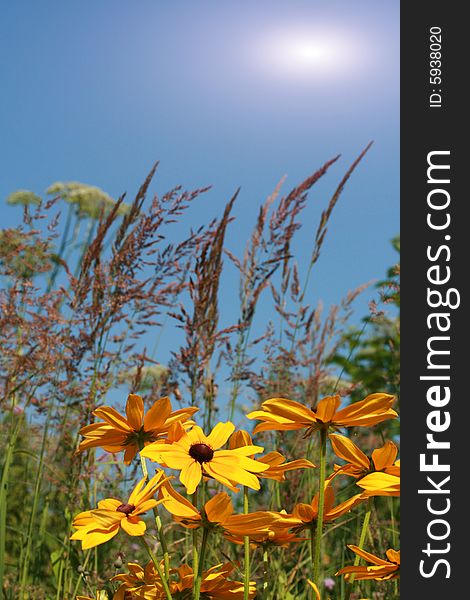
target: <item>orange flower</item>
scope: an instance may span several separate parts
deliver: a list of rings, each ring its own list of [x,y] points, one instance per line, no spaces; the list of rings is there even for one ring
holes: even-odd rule
[[[146,530],[146,524],[139,516],[158,505],[160,503],[152,498],[161,485],[166,481],[163,471],[158,471],[154,477],[146,484],[146,480],[142,479],[134,489],[126,503],[113,498],[102,499],[98,504],[98,509],[82,512],[75,517],[72,524],[77,530],[71,537],[72,540],[81,540],[83,549],[89,549],[106,542],[118,534],[121,528],[131,536],[143,536]]]
[[[273,479],[280,482],[286,479],[285,474],[287,471],[304,468],[313,468],[316,466],[308,460],[304,459],[298,459],[290,462],[286,462],[286,458],[276,450],[258,458],[251,456],[256,461],[269,466],[267,470],[257,474],[258,477],[263,478]],[[239,430],[232,434],[229,441],[229,448],[234,449],[253,445],[251,436],[245,430]]]
[[[151,562],[144,568],[136,564],[128,563],[129,574],[118,574],[112,580],[122,582],[112,600],[125,600],[132,598],[146,600],[167,600],[160,578]],[[225,564],[221,563],[202,573],[201,598],[209,600],[244,600],[244,587],[242,582],[229,580],[228,576],[233,572],[234,566],[230,563]],[[171,569],[169,586],[173,598],[191,598],[194,580],[193,570],[188,565],[184,564],[177,569]],[[249,596],[250,600],[256,595],[256,587],[254,582],[249,583]]]
[[[119,574],[113,577],[111,581],[117,581],[121,584],[113,596],[113,600],[125,600],[128,598],[142,598],[146,600],[153,600],[157,598],[166,599],[166,594],[161,580],[155,568],[154,562],[149,562],[144,568],[136,563],[127,563],[129,573]],[[164,561],[161,561],[160,566],[163,572],[164,566]]]
[[[380,448],[373,450],[370,460],[349,438],[342,435],[336,434],[330,434],[329,437],[334,451],[337,456],[347,461],[348,464],[341,467],[335,467],[335,475],[340,473],[358,478],[373,472],[381,472],[400,477],[400,463],[396,459],[398,452],[398,448],[392,441],[388,441]]]
[[[364,501],[362,494],[357,494],[346,501],[334,506],[334,491],[330,486],[326,486],[324,494],[324,507],[323,522],[328,523],[342,516],[350,511],[355,506]],[[318,514],[319,494],[317,493],[310,504],[300,503],[295,506],[293,512],[290,516],[291,521],[296,521],[296,524],[302,528],[316,524]]]
[[[221,563],[205,571],[202,576],[201,595],[208,600],[243,600],[244,596],[244,586],[242,582],[228,580],[228,575],[234,570],[234,566],[230,563],[224,564]],[[175,583],[171,590],[172,593],[181,592],[188,590],[192,590],[194,577],[192,569],[188,565],[184,565],[178,569],[179,581]],[[250,600],[256,596],[256,584],[250,581],[249,586],[248,596]]]
[[[268,534],[272,527],[278,522],[282,520],[282,516],[274,512],[261,511],[245,514],[233,514],[233,504],[227,493],[221,492],[211,498],[200,511],[190,502],[175,490],[168,481],[160,489],[159,494],[164,506],[173,516],[175,520],[184,526],[192,529],[200,527],[219,527],[229,535],[251,536],[264,533]]]
[[[109,452],[114,453],[125,451],[124,458],[125,464],[129,464],[140,449],[168,433],[169,428],[176,422],[182,422],[186,428],[194,423],[187,420],[199,409],[195,407],[189,407],[172,412],[171,403],[169,397],[163,397],[156,401],[144,416],[144,404],[142,398],[135,394],[129,394],[126,405],[126,417],[119,414],[114,408],[105,406],[96,409],[93,413],[96,417],[103,419],[104,423],[94,423],[84,427],[78,432],[85,437],[79,445],[77,453],[93,447],[100,447]]]
[[[328,396],[319,401],[316,412],[297,402],[282,398],[272,398],[262,403],[262,410],[254,411],[248,414],[248,418],[263,421],[255,427],[254,433],[272,430],[291,430],[306,429],[306,436],[321,428],[335,428],[359,426],[370,426],[391,418],[397,418],[397,414],[391,407],[394,400],[394,396],[382,393],[376,393],[368,396],[363,400],[349,405],[342,409],[338,410],[341,403],[341,396]]]
[[[336,575],[344,574],[347,581],[353,574],[355,580],[377,580],[381,581],[386,580],[393,579],[399,576],[400,560],[400,551],[396,551],[392,549],[387,550],[386,555],[388,560],[384,560],[379,558],[374,555],[367,552],[354,545],[347,545],[353,552],[371,564],[373,566],[348,566],[339,570]]]

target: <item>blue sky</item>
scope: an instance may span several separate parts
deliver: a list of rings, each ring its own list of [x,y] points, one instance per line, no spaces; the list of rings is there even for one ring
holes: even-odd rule
[[[76,180],[99,186],[115,198],[125,191],[132,196],[156,159],[161,164],[152,190],[163,192],[179,183],[190,189],[212,183],[213,188],[189,216],[197,225],[219,214],[236,187],[242,187],[229,237],[229,248],[240,253],[259,205],[286,174],[285,192],[339,152],[343,157],[313,192],[295,248],[302,266],[308,259],[318,217],[347,167],[371,139],[374,146],[351,180],[335,212],[309,294],[313,303],[321,297],[327,304],[338,301],[349,290],[366,281],[382,277],[387,267],[397,259],[389,241],[399,230],[399,2],[368,1],[256,0],[180,2],[114,0],[84,1],[20,0],[3,4],[0,15],[0,199],[20,187],[41,194],[54,181]],[[4,227],[18,222],[18,209],[2,205]],[[369,295],[359,303],[359,314],[365,314]]]

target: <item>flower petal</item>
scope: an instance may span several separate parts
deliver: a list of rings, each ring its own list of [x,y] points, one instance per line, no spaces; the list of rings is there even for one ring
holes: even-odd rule
[[[396,459],[398,453],[398,449],[396,445],[391,441],[387,441],[382,448],[375,449],[372,454],[372,459],[376,470],[380,471],[386,468],[392,466]]]
[[[142,422],[144,411],[144,404],[142,399],[140,395],[134,394],[129,394],[126,405],[126,413],[128,422],[131,428],[135,431],[139,431],[142,426]]]
[[[235,426],[230,422],[223,423],[219,422],[213,429],[211,433],[207,437],[207,442],[214,451],[220,448],[224,445],[235,430]]]
[[[125,433],[132,431],[126,419],[121,415],[113,408],[104,406],[96,409],[93,413],[97,417],[102,419],[105,421],[115,429],[117,429]]]
[[[362,549],[355,545],[350,544],[352,545],[348,545],[348,548],[352,550],[355,554],[359,556],[368,562],[372,564],[381,566],[382,565],[387,565],[387,561],[384,560]]]
[[[375,472],[367,475],[356,482],[358,486],[365,490],[365,496],[400,496],[400,478],[383,472]]]
[[[201,480],[202,476],[202,470],[200,464],[196,461],[192,459],[188,455],[188,459],[189,459],[182,469],[180,475],[180,479],[181,483],[185,486],[189,495],[193,494]]]
[[[327,396],[320,400],[318,404],[317,409],[315,412],[316,419],[324,423],[328,423],[332,421],[336,411],[341,403],[341,399],[339,395],[333,396]]]
[[[329,437],[334,451],[337,456],[358,467],[367,470],[370,468],[370,463],[369,459],[350,439],[345,436],[337,434],[330,434]]]
[[[229,443],[229,448],[232,449],[240,448],[240,447],[253,445],[252,439],[249,433],[243,430],[238,430],[231,435]]]
[[[273,414],[282,416],[295,422],[305,422],[310,423],[316,421],[316,416],[314,412],[298,402],[283,398],[272,398],[262,403],[263,409]]]
[[[165,396],[155,401],[151,408],[147,412],[144,418],[144,431],[158,431],[165,423],[171,413],[171,403],[169,398]]]
[[[351,404],[337,412],[334,420],[336,424],[347,426],[364,426],[371,425],[399,416],[391,407],[394,400],[394,396],[383,393],[369,394],[364,400]]]
[[[118,523],[112,527],[108,529],[97,529],[90,532],[86,535],[82,541],[82,549],[84,550],[92,548],[96,546],[104,543],[108,541],[118,534],[120,527]]]
[[[216,523],[224,523],[230,515],[232,515],[234,509],[230,498],[227,493],[221,492],[216,495],[207,502],[206,503],[204,508],[209,521]]]
[[[169,512],[175,516],[183,518],[189,518],[197,520],[201,519],[199,512],[191,503],[174,489],[168,481],[160,489],[159,495],[163,500],[163,505]]]
[[[124,531],[128,534],[132,536],[141,536],[145,534],[146,528],[146,523],[140,519],[135,521],[131,520],[133,518],[126,518],[121,521],[121,526]]]
[[[225,457],[219,457],[214,454],[214,458],[210,461],[211,470],[219,475],[230,479],[230,481],[244,485],[256,490],[260,489],[259,481],[257,477],[243,468],[233,461],[233,459]],[[243,460],[251,460],[246,458]],[[264,467],[267,465],[262,465],[260,466]]]

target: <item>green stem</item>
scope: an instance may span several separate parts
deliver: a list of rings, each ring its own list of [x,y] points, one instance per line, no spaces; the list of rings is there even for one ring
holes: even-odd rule
[[[204,565],[205,553],[206,553],[207,541],[209,534],[209,528],[204,526],[203,532],[203,536],[201,545],[201,549],[199,557],[198,571],[195,579],[194,600],[200,600],[200,595]]]
[[[198,537],[198,530],[196,527],[192,532],[192,552],[193,574],[193,593],[195,593],[198,573],[198,559],[199,561],[197,545]],[[192,495],[191,500],[192,504],[197,508],[197,488]]]
[[[166,596],[167,600],[172,600],[171,592],[167,581],[160,566],[159,562],[157,558],[153,552],[151,548],[143,536],[141,536],[142,543],[143,543],[150,557],[161,580]]]
[[[250,574],[250,549],[249,536],[244,536],[244,600],[249,600]],[[243,496],[244,504],[244,514],[248,514],[249,510],[249,506],[248,487],[244,485],[243,489],[244,497]]]
[[[157,531],[163,554],[164,559],[165,575],[167,581],[169,581],[170,563],[168,547],[166,541],[164,533],[163,526],[158,509],[157,505],[153,510]],[[140,456],[142,472],[147,483],[149,480],[148,470],[146,462],[146,458],[141,455]]]
[[[323,527],[324,505],[324,493],[326,474],[326,451],[327,429],[325,426],[320,429],[320,454],[319,477],[319,496],[317,522],[315,536],[314,550],[312,545],[312,549],[314,551],[313,566],[313,580],[320,588],[319,581],[321,554],[321,546]],[[313,528],[312,530],[312,537],[313,535]]]

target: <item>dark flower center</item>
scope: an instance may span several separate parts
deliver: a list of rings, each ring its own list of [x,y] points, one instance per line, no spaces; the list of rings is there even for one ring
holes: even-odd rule
[[[207,444],[201,443],[196,443],[191,446],[189,450],[190,456],[200,463],[208,462],[212,459],[214,455],[214,451]]]
[[[135,506],[131,504],[125,503],[126,504],[121,504],[116,510],[125,514],[128,515],[134,511],[136,507]]]

